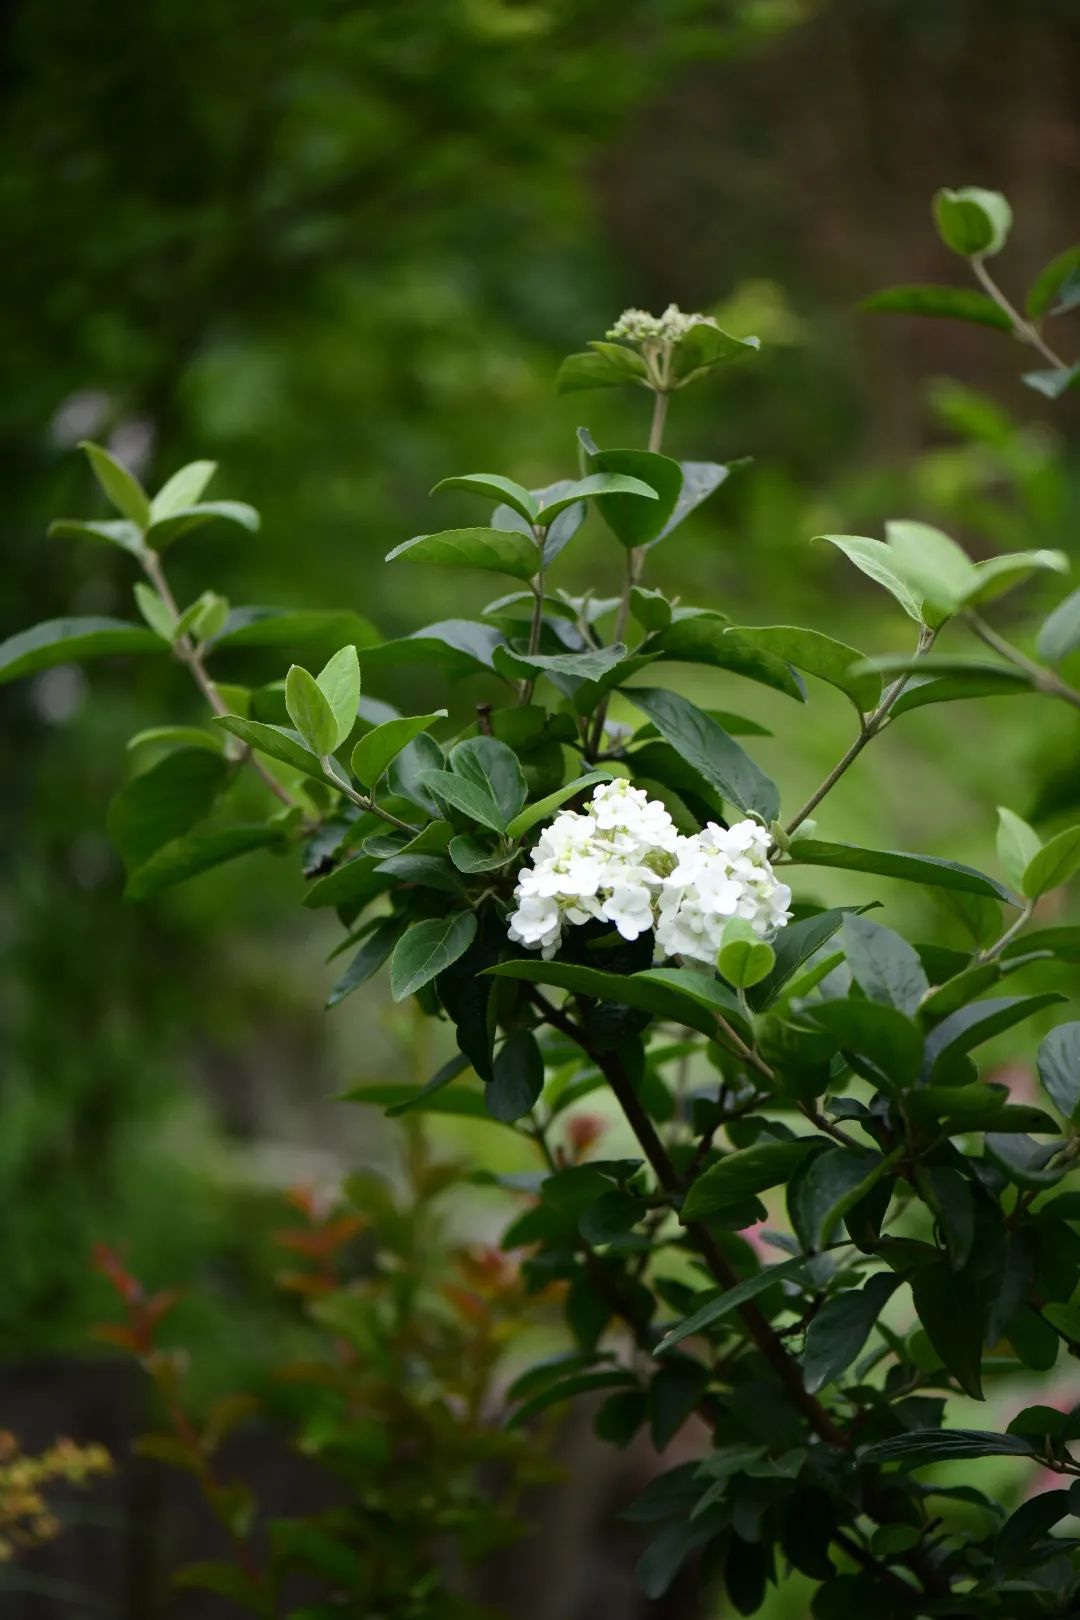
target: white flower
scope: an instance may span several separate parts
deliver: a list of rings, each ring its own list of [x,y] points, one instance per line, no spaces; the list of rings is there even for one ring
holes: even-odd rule
[[[746,819],[725,830],[712,822],[699,834],[678,840],[676,864],[666,878],[659,900],[656,933],[658,945],[665,955],[688,957],[714,967],[725,924],[733,917],[745,918],[762,938],[768,938],[789,920],[790,887],[777,881],[767,857],[769,834],[761,825]]]
[[[625,310],[608,332],[608,338],[615,339],[621,338],[634,343],[676,343],[696,324],[716,325],[715,320],[699,313],[685,313],[673,302],[661,315],[655,316],[646,311],[632,308]]]

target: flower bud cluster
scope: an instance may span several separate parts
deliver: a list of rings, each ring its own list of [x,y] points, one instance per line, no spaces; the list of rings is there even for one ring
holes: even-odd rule
[[[515,892],[516,909],[509,918],[509,939],[551,958],[559,948],[564,927],[607,920],[628,942],[653,929],[660,952],[714,965],[724,926],[733,917],[744,918],[765,939],[788,920],[791,889],[777,881],[767,858],[768,832],[756,823],[745,819],[727,830],[711,822],[704,831],[689,837],[680,835],[663,805],[621,778],[599,787],[584,812],[561,812],[544,830],[533,851],[531,865],[522,870]]]
[[[716,324],[712,318],[698,313],[684,313],[672,302],[659,317],[641,309],[626,309],[607,333],[608,339],[622,339],[634,343],[677,343],[697,324]]]

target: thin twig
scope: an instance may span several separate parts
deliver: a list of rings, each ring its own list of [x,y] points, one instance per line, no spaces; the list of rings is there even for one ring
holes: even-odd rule
[[[964,617],[975,635],[1015,667],[1027,674],[1036,688],[1047,695],[1058,697],[1076,707],[1080,707],[1080,691],[1066,683],[1054,672],[1030,658],[995,630],[977,612],[969,611]]]
[[[1036,324],[1022,316],[990,274],[981,256],[974,256],[971,261],[973,271],[987,293],[1009,319],[1016,337],[1037,350],[1055,369],[1068,370],[1072,368],[1046,342]]]

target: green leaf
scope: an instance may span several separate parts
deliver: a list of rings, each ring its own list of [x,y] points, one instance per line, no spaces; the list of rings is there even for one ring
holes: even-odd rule
[[[1051,400],[1057,400],[1067,391],[1075,387],[1080,380],[1080,362],[1065,368],[1057,367],[1032,371],[1023,374],[1022,381],[1028,386]]]
[[[1005,1134],[987,1131],[985,1138],[986,1155],[1018,1186],[1035,1191],[1054,1186],[1069,1172],[1068,1161],[1053,1165],[1049,1162],[1059,1154],[1062,1144],[1060,1139],[1047,1144],[1036,1143],[1029,1136],[1018,1133]]]
[[[726,1155],[698,1176],[687,1192],[680,1215],[684,1222],[703,1219],[724,1208],[787,1181],[795,1168],[809,1153],[818,1150],[820,1139],[803,1138],[791,1141],[759,1143]]]
[[[462,956],[474,939],[477,927],[476,914],[470,911],[454,913],[446,917],[426,920],[413,924],[397,944],[391,962],[391,991],[394,1001],[401,1001],[414,994]]]
[[[144,729],[129,739],[126,746],[129,751],[134,751],[142,747],[164,749],[180,749],[201,748],[219,756],[222,751],[223,739],[196,726],[162,726]]]
[[[429,1081],[426,1086],[418,1088],[406,1083],[364,1083],[340,1094],[339,1100],[381,1107],[390,1118],[407,1112],[427,1113],[492,1121],[486,1110],[483,1098],[476,1090],[448,1085],[433,1087]]]
[[[913,1276],[911,1283],[916,1312],[934,1350],[948,1371],[971,1398],[982,1399],[982,1361],[983,1343],[992,1294],[985,1281],[967,1271],[956,1273],[944,1259],[920,1268]]]
[[[950,1262],[955,1271],[967,1264],[976,1232],[975,1200],[971,1183],[956,1169],[948,1165],[932,1165],[922,1164],[917,1167],[915,1181],[921,1196],[933,1211],[943,1232]]]
[[[284,835],[278,826],[235,826],[218,832],[190,835],[170,842],[161,848],[130,877],[125,890],[125,897],[134,900],[144,900],[204,872],[255,850],[282,847]]]
[[[933,668],[945,669],[946,657],[942,654],[940,658],[926,658],[925,663],[931,666],[925,673],[913,675],[890,711],[893,718],[930,704],[989,696],[1007,696],[1030,695],[1035,691],[1031,677],[1021,670],[987,661],[960,659],[947,661],[954,667],[943,673],[932,673]],[[876,659],[869,661],[879,668],[885,660]]]
[[[994,1581],[1001,1582],[1031,1558],[1038,1543],[1046,1538],[1051,1528],[1071,1512],[1069,1491],[1064,1488],[1042,1492],[1024,1502],[1012,1514],[998,1533],[994,1549]],[[1056,1550],[1056,1543],[1047,1542],[1045,1556]]]
[[[1069,881],[1080,868],[1080,825],[1065,830],[1047,841],[1033,857],[1024,871],[1021,887],[1026,898],[1033,900]]]
[[[659,1356],[668,1352],[685,1339],[714,1325],[785,1279],[802,1279],[806,1272],[807,1260],[800,1256],[762,1270],[729,1289],[717,1291],[696,1310],[665,1335],[655,1347],[654,1354]]]
[[[867,312],[901,313],[960,320],[1011,331],[1012,323],[1009,317],[989,295],[975,289],[938,285],[898,285],[879,291],[863,299],[858,307]]]
[[[632,548],[652,543],[663,533],[675,510],[683,486],[683,474],[679,463],[668,457],[647,450],[627,449],[598,450],[587,435],[579,433],[591,466],[604,473],[624,476],[652,490],[656,498],[645,503],[637,496],[615,492],[601,494],[597,499],[597,506],[606,524],[625,547]]]
[[[496,669],[512,678],[536,673],[569,676],[582,681],[596,681],[605,676],[626,658],[628,649],[624,643],[618,642],[605,647],[590,648],[580,652],[556,654],[524,654],[507,649],[498,651],[495,656]]]
[[[556,380],[556,391],[561,394],[603,387],[621,386],[627,383],[644,383],[647,377],[647,369],[643,360],[635,351],[614,344],[597,343],[592,350],[570,355],[561,363]]]
[[[285,700],[289,716],[300,735],[313,753],[320,758],[330,755],[337,745],[338,731],[338,720],[328,700],[313,676],[304,667],[293,664],[286,677]]]
[[[76,662],[115,653],[138,652],[163,652],[165,648],[159,636],[144,626],[104,617],[70,617],[45,622],[9,638],[0,645],[0,684],[22,676],[70,662]]]
[[[675,346],[672,363],[672,373],[682,384],[697,374],[708,372],[720,365],[746,356],[760,350],[760,339],[754,336],[739,339],[727,333],[710,321],[696,322]]]
[[[997,836],[997,850],[999,861],[1006,876],[1015,888],[1021,888],[1024,874],[1034,857],[1042,847],[1040,837],[1027,822],[1006,807],[998,806],[999,826]]]
[[[1040,629],[1037,641],[1037,650],[1040,657],[1049,663],[1059,663],[1080,647],[1080,588],[1060,603],[1049,615]]]
[[[204,1561],[184,1565],[172,1574],[172,1584],[181,1589],[202,1590],[214,1593],[260,1616],[271,1616],[274,1611],[273,1599],[262,1584],[234,1563],[222,1561]]]
[[[447,717],[447,710],[441,709],[430,714],[389,720],[375,727],[361,738],[353,749],[351,763],[353,773],[365,788],[374,788],[392,761],[415,737],[426,731],[439,720]]]
[[[860,1290],[850,1289],[826,1300],[808,1326],[802,1359],[805,1384],[809,1393],[816,1393],[839,1377],[860,1352],[900,1280],[892,1274],[880,1274],[870,1278]]]
[[[463,489],[509,506],[528,523],[534,522],[539,509],[537,500],[531,492],[511,479],[495,474],[470,474],[450,477],[442,480],[433,487],[431,495],[445,489]]]
[[[914,1124],[938,1127],[942,1135],[953,1135],[971,1131],[1036,1131],[1052,1129],[1053,1122],[1048,1115],[1034,1108],[1007,1104],[1005,1090],[979,1084],[965,1086],[943,1085],[922,1086],[904,1095],[904,1110]]]
[[[361,677],[356,648],[347,644],[333,655],[316,678],[316,683],[331,710],[335,724],[334,740],[332,746],[322,751],[330,754],[347,740],[356,722],[361,686]],[[289,701],[288,678],[286,688],[286,703]]]
[[[389,957],[406,928],[406,919],[399,916],[391,916],[379,922],[366,936],[344,972],[332,988],[325,1004],[327,1010],[336,1006],[357,988],[372,977]]]
[[[456,835],[449,840],[447,852],[451,860],[458,870],[467,874],[497,870],[518,859],[520,852],[515,850],[499,848],[493,851],[478,839],[464,835]]]
[[[867,537],[833,534],[820,534],[813,538],[833,544],[861,571],[892,594],[908,616],[917,622],[923,622],[922,604],[913,593],[909,585],[897,571],[891,548],[884,543]]]
[[[657,653],[665,660],[698,664],[725,669],[784,693],[799,702],[805,702],[805,692],[802,684],[784,660],[756,645],[738,633],[733,633],[726,615],[703,610],[676,610],[670,625],[641,644],[643,651]]]
[[[578,501],[598,497],[619,498],[628,505],[633,501],[639,502],[643,500],[652,505],[658,502],[657,490],[641,478],[615,472],[597,472],[568,484],[561,495],[541,510],[538,522],[549,525],[557,515]]]
[[[939,1023],[927,1036],[925,1046],[926,1063],[934,1078],[941,1081],[951,1065],[976,1047],[1047,1007],[1063,999],[1058,992],[1045,992],[1035,995],[984,999],[962,1007]]]
[[[153,522],[147,532],[147,540],[154,549],[161,551],[183,535],[214,520],[230,522],[251,532],[257,532],[261,526],[258,512],[248,504],[234,501],[217,501],[198,504],[176,510],[168,516]]]
[[[717,489],[724,483],[731,472],[746,464],[747,458],[727,464],[709,462],[685,461],[679,463],[682,476],[682,486],[677,500],[669,518],[659,533],[648,543],[650,547],[662,541]]]
[[[845,953],[854,978],[867,997],[874,1001],[892,1006],[910,1017],[914,1015],[929,988],[928,980],[916,952],[900,935],[857,913],[848,913],[842,921]]]
[[[810,1161],[805,1174],[789,1191],[789,1205],[792,1222],[806,1249],[820,1251],[827,1247],[839,1222],[863,1198],[902,1155],[901,1149],[886,1157],[873,1150],[835,1147],[816,1154]]]
[[[927,524],[908,520],[895,520],[886,523],[886,534],[893,567],[923,604],[923,618],[933,624],[955,612],[962,603],[976,593],[978,577],[975,566],[962,549],[943,532]]]
[[[508,822],[505,835],[516,842],[536,823],[548,819],[568,800],[578,795],[586,789],[602,781],[611,781],[611,773],[602,769],[590,771],[557,789],[542,799],[528,805]]]
[[[232,715],[215,717],[212,723],[234,735],[250,747],[282,762],[318,781],[333,781],[325,772],[318,758],[304,746],[296,734],[285,728]]]
[[[544,1083],[544,1062],[535,1036],[529,1030],[518,1030],[509,1034],[493,1061],[491,1079],[485,1088],[485,1102],[490,1115],[502,1123],[511,1124],[528,1114],[540,1097]]]
[[[202,748],[186,748],[170,754],[132,779],[113,799],[108,814],[108,829],[129,873],[143,865],[162,846],[186,834],[196,822],[208,814],[231,772],[221,753],[211,753]]]
[[[764,1008],[778,997],[783,988],[809,958],[834,936],[847,913],[846,908],[833,908],[793,922],[779,932],[774,942],[776,963],[769,977],[758,986],[752,1000],[755,1006]]]
[[[411,560],[443,565],[455,565],[502,573],[528,581],[538,572],[541,559],[538,545],[535,540],[519,532],[476,527],[417,536],[395,547],[385,555],[387,562],[406,555]]]
[[[139,526],[127,520],[112,520],[98,521],[62,519],[50,523],[47,532],[50,538],[87,539],[116,545],[141,559],[146,555],[146,547]]]
[[[178,622],[176,615],[150,585],[140,581],[135,583],[133,592],[138,609],[146,624],[167,644],[171,644]]]
[[[757,813],[767,824],[779,814],[779,792],[776,786],[722,728],[687,699],[662,689],[633,688],[626,691],[627,698],[648,716],[661,735],[694,770],[727,801],[747,813]]]
[[[710,1036],[716,1035],[718,1015],[743,1024],[743,1016],[736,998],[723,986],[706,974],[684,969],[653,969],[627,976],[570,963],[529,958],[503,962],[488,970],[491,975],[558,987],[608,1003],[633,1007],[690,1027]]]
[[[1047,1035],[1040,1045],[1038,1053],[1038,1071],[1043,1086],[1059,1110],[1070,1123],[1080,1123],[1080,1022],[1072,1021],[1058,1026]]]
[[[910,1431],[863,1448],[858,1455],[862,1463],[879,1465],[888,1462],[902,1462],[908,1469],[948,1461],[965,1461],[992,1456],[1035,1457],[1037,1450],[1024,1436],[976,1430],[929,1428]]]
[[[863,655],[845,644],[817,631],[789,626],[736,626],[727,631],[751,645],[759,646],[779,659],[821,679],[843,692],[861,715],[875,708],[881,693],[881,678],[872,672],[857,673],[854,667],[865,661]]]
[[[958,189],[942,188],[935,195],[933,202],[933,215],[940,236],[945,245],[958,254],[968,258],[992,256],[1004,247],[1012,222],[1012,210],[1003,194],[978,187],[964,187]]]
[[[139,481],[105,449],[89,441],[80,441],[79,446],[86,454],[99,485],[109,501],[125,518],[144,530],[150,523],[152,515],[150,502]]]
[[[940,858],[894,851],[875,851],[853,845],[799,838],[791,846],[790,863],[866,872],[985,896],[1015,904],[1008,890],[994,880],[969,867]]]
[[[1049,311],[1062,285],[1075,271],[1080,264],[1080,243],[1066,249],[1047,264],[1033,282],[1027,294],[1025,305],[1027,315],[1034,320],[1039,319]]]
[[[215,650],[234,647],[267,647],[312,645],[330,651],[349,643],[360,649],[367,649],[379,640],[375,630],[367,620],[349,610],[284,610],[262,606],[241,606],[232,609],[222,630],[214,639]]]
[[[735,916],[725,924],[717,959],[718,970],[723,978],[737,988],[750,988],[768,977],[775,963],[775,954],[771,946],[763,940],[750,923]]]
[[[971,586],[959,599],[959,605],[966,606],[983,603],[996,598],[1016,584],[1038,572],[1068,573],[1070,566],[1069,560],[1064,551],[1041,549],[1033,551],[1014,553],[991,558],[973,565],[975,579]]]
[[[180,469],[168,479],[151,501],[151,517],[154,522],[173,515],[180,510],[197,504],[218,467],[215,462],[202,460],[190,463]]]
[[[525,779],[516,754],[505,744],[492,737],[478,736],[458,743],[450,753],[451,772],[439,775],[452,775],[458,783],[472,790],[477,797],[469,801],[475,805],[483,804],[484,813],[475,817],[496,831],[504,832],[509,821],[520,812],[527,795]],[[436,790],[463,809],[460,800],[455,800],[444,782]]]
[[[806,1016],[835,1036],[844,1052],[865,1058],[873,1067],[875,1079],[888,1080],[903,1088],[914,1084],[922,1065],[923,1044],[917,1028],[905,1014],[893,1006],[876,1001],[852,997],[816,1002],[806,1008]]]

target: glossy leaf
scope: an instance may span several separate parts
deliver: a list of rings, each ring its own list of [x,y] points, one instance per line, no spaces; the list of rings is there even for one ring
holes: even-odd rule
[[[866,537],[835,534],[824,534],[814,537],[834,545],[862,572],[889,591],[898,602],[908,616],[918,622],[922,622],[922,604],[896,568],[890,547],[882,542]]]
[[[530,580],[540,567],[540,553],[536,541],[519,532],[476,527],[417,536],[396,546],[385,555],[388,562],[405,556],[410,560],[442,565],[461,566],[487,571],[503,573],[522,580]]]
[[[630,688],[625,695],[648,716],[661,735],[700,776],[729,802],[746,813],[754,812],[766,822],[774,820],[779,811],[779,793],[776,786],[730,736],[706,714],[688,700],[674,693],[654,688]]]
[[[359,649],[368,649],[379,639],[369,621],[348,610],[283,610],[262,606],[240,606],[232,609],[222,630],[213,638],[215,649],[243,647],[296,647],[310,645],[332,650],[348,643]]]
[[[686,1195],[681,1212],[683,1221],[702,1220],[723,1208],[787,1181],[795,1166],[819,1145],[810,1137],[790,1141],[761,1143],[726,1155],[698,1176]]]
[[[632,1007],[684,1024],[710,1036],[717,1032],[717,1015],[742,1022],[742,1012],[732,993],[708,975],[684,969],[654,969],[626,976],[570,963],[530,958],[503,962],[488,971],[496,976],[557,987],[607,1003]]]
[[[539,507],[535,496],[523,486],[508,478],[499,475],[486,473],[453,476],[442,480],[433,487],[431,494],[447,489],[461,489],[478,494],[493,501],[504,503],[530,523],[535,520]]]
[[[374,976],[391,954],[407,925],[404,917],[392,916],[381,921],[365,937],[343,973],[330,991],[325,1005],[328,1010],[336,1006],[361,985]]]
[[[789,626],[738,626],[726,631],[753,645],[758,646],[780,659],[834,686],[846,695],[860,714],[872,710],[880,698],[881,678],[872,672],[858,673],[856,667],[863,662],[863,655],[845,644],[817,631]]]
[[[993,879],[967,866],[940,858],[894,851],[875,851],[852,845],[800,838],[792,844],[789,858],[792,863],[866,872],[1012,902],[1010,892]]]
[[[743,460],[727,464],[709,462],[683,461],[679,463],[682,476],[682,485],[672,512],[660,532],[648,543],[649,547],[655,546],[670,534],[717,489],[724,483],[731,472],[744,465]]]
[[[1021,1435],[975,1430],[934,1428],[909,1431],[863,1448],[859,1459],[865,1463],[883,1464],[896,1461],[910,1468],[948,1461],[965,1461],[994,1456],[1031,1457],[1037,1455],[1035,1447]]]
[[[760,339],[753,336],[739,338],[726,333],[711,321],[695,322],[675,346],[672,368],[674,376],[684,383],[692,377],[712,370],[717,366],[745,357],[760,349]]]
[[[535,1037],[529,1030],[517,1030],[509,1035],[495,1056],[492,1068],[492,1077],[485,1087],[485,1101],[489,1114],[501,1123],[511,1124],[529,1113],[539,1098],[544,1084],[544,1062]]]
[[[899,1151],[887,1158],[869,1149],[838,1147],[831,1147],[814,1156],[796,1186],[789,1189],[789,1209],[793,1224],[807,1249],[820,1251],[829,1244],[840,1221],[870,1191],[899,1155]]]
[[[621,386],[630,383],[645,383],[647,376],[646,364],[636,352],[616,344],[600,343],[589,350],[568,356],[561,364],[556,379],[556,391],[561,394],[603,387]]]
[[[600,472],[626,477],[651,489],[656,497],[653,501],[642,501],[636,494],[606,493],[597,496],[597,507],[606,524],[625,547],[632,548],[651,543],[661,535],[673,514],[682,489],[683,475],[679,463],[668,457],[647,450],[629,449],[598,450],[587,434],[579,433],[591,467]]]
[[[800,702],[805,701],[805,692],[801,682],[785,661],[733,632],[726,616],[714,612],[681,610],[675,614],[670,625],[641,644],[644,651],[655,652],[666,660],[699,664],[724,669],[782,692]]]
[[[430,919],[413,924],[396,944],[391,961],[391,991],[394,1001],[401,1001],[418,991],[462,956],[476,935],[477,921],[474,912],[456,912],[444,917]]]
[[[390,764],[415,737],[426,731],[440,719],[446,718],[447,710],[441,709],[430,714],[392,719],[377,726],[362,736],[352,751],[351,764],[352,771],[362,785],[370,789],[377,784]]]
[[[216,520],[230,523],[254,533],[260,529],[260,518],[256,509],[246,503],[234,501],[216,501],[201,503],[179,509],[165,517],[153,521],[147,531],[147,542],[153,550],[162,551],[183,535]]]

